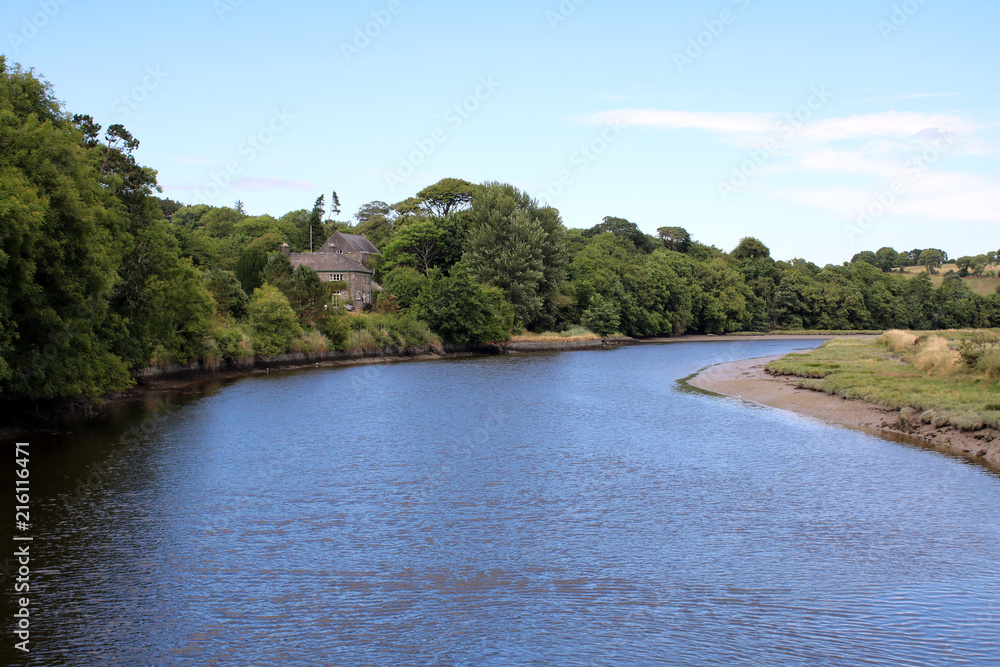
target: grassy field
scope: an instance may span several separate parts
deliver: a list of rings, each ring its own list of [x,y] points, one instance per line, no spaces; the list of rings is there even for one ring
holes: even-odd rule
[[[840,339],[828,341],[814,351],[802,354],[790,354],[768,365],[767,370],[773,374],[799,376],[801,386],[849,398],[864,400],[885,407],[900,410],[902,419],[941,426],[948,425],[969,431],[987,427],[1000,428],[1000,330],[956,330],[936,332],[913,332],[891,331],[876,339]]]
[[[972,288],[975,293],[984,296],[994,294],[1000,286],[1000,277],[990,277],[978,278],[970,276],[961,279],[965,282]],[[944,275],[950,271],[958,271],[956,264],[944,264],[939,271],[931,276],[932,283],[936,287],[940,286],[944,280]],[[926,273],[926,268],[922,267],[906,267],[903,274],[910,278],[921,273]],[[986,272],[996,272],[1000,269],[1000,265],[993,265],[986,268]]]

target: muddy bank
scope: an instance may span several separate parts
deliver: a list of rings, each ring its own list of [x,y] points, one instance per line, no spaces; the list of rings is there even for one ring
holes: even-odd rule
[[[397,348],[393,347],[352,351],[337,350],[319,354],[291,353],[270,357],[258,357],[239,363],[198,361],[164,367],[149,367],[132,374],[137,384],[126,391],[105,395],[97,399],[66,399],[20,402],[0,401],[0,440],[10,440],[32,432],[59,430],[99,418],[120,404],[146,400],[159,393],[188,389],[195,391],[201,386],[220,381],[274,372],[313,368],[329,368],[381,363],[398,363],[481,356],[603,349],[634,341],[630,339],[603,340],[590,341],[512,341],[501,344],[475,344]]]
[[[772,376],[763,370],[767,363],[781,357],[773,356],[727,363],[711,366],[686,382],[693,387],[777,408],[789,410],[841,425],[865,430],[894,440],[929,446],[939,451],[965,457],[1000,471],[1000,432],[992,429],[964,432],[952,427],[937,428],[927,424],[916,423],[901,416],[900,411],[885,408],[859,400],[851,400],[817,391],[798,387],[798,378],[786,376]]]
[[[824,341],[834,337],[839,338],[874,338],[879,336],[872,334],[786,334],[773,333],[769,334],[719,335],[685,335],[673,337],[658,337],[639,339],[635,342],[642,343],[675,343],[698,342],[746,342],[766,340],[817,340]]]

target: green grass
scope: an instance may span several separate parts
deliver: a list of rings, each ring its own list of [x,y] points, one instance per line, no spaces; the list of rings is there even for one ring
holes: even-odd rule
[[[978,341],[988,332],[965,330],[938,332],[914,332],[918,336],[916,344],[894,353],[882,339],[840,339],[828,341],[815,350],[802,354],[791,354],[769,364],[766,369],[773,374],[801,377],[800,386],[848,398],[862,400],[885,407],[900,410],[902,418],[940,426],[949,425],[969,431],[987,427],[1000,428],[1000,384],[988,365],[970,366],[960,358],[958,350],[964,341]],[[942,356],[951,363],[935,363]],[[948,344],[944,346],[935,337],[941,337]],[[917,366],[930,368],[928,373]]]

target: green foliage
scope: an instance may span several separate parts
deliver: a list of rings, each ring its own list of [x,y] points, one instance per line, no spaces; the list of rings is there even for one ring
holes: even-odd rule
[[[414,305],[421,291],[428,282],[427,278],[416,270],[410,267],[401,266],[394,269],[387,274],[383,282],[383,290],[396,296],[398,305],[403,309],[408,309]]]
[[[417,316],[428,323],[431,329],[447,343],[460,343],[500,342],[508,339],[514,323],[513,309],[498,289],[485,287],[476,282],[464,271],[454,271],[451,276],[445,276],[439,271],[433,270],[427,285],[420,293],[415,306]]]
[[[917,261],[918,265],[927,267],[929,273],[933,273],[935,268],[939,267],[944,260],[944,256],[941,250],[934,249],[927,249],[922,251]]]
[[[46,398],[69,396],[94,396],[131,385],[126,365],[113,351],[114,343],[127,335],[121,318],[110,307],[121,278],[119,270],[130,245],[127,236],[127,211],[113,189],[103,186],[100,171],[104,150],[85,142],[85,133],[66,118],[45,84],[19,68],[10,68],[0,59],[0,316],[0,391],[5,397]]]
[[[402,226],[395,234],[385,248],[383,258],[382,270],[391,270],[397,266],[408,266],[417,268],[426,275],[435,264],[435,260],[439,254],[441,241],[444,236],[444,232],[432,219],[416,219]]]
[[[564,258],[563,241],[566,229],[553,209],[540,209],[535,201],[512,186],[498,183],[489,183],[477,188],[473,200],[472,220],[462,261],[476,281],[501,289],[513,308],[518,325],[526,325],[551,318],[556,309],[555,300],[562,277]]]
[[[235,274],[245,294],[251,294],[264,283],[263,269],[269,264],[267,254],[259,248],[244,250],[236,263]]]
[[[345,309],[330,305],[316,323],[316,327],[328,340],[333,349],[345,349],[347,344],[348,336],[351,329],[349,321],[350,317]]]
[[[355,215],[357,222],[356,233],[366,236],[377,248],[383,250],[392,238],[394,226],[390,219],[391,209],[385,202],[374,201],[362,206]]]
[[[691,243],[691,238],[687,230],[682,227],[672,227],[669,226],[657,228],[658,236],[667,249],[680,252],[686,252]]]
[[[590,302],[590,307],[582,313],[581,324],[588,329],[604,338],[608,337],[617,332],[620,325],[620,310],[616,304],[597,294]]]
[[[751,237],[744,237],[739,243],[732,253],[732,257],[737,260],[742,260],[756,258],[770,258],[770,250],[762,242],[755,238]]]
[[[422,203],[425,210],[429,215],[444,218],[467,207],[471,204],[476,186],[464,180],[452,178],[446,178],[417,192],[417,197]]]
[[[593,237],[607,233],[629,240],[639,252],[650,253],[655,248],[655,244],[651,238],[641,232],[636,224],[624,219],[611,216],[606,216],[599,224],[584,232],[584,236]],[[660,228],[664,229],[672,229],[678,234],[683,231],[679,228]]]
[[[350,350],[363,349],[376,349],[386,347],[402,348],[413,347],[423,347],[440,344],[439,340],[431,331],[427,323],[408,315],[396,313],[373,313],[348,318],[351,330],[347,336],[346,348]]]
[[[323,283],[315,270],[305,265],[300,265],[294,270],[288,283],[287,297],[300,322],[304,324],[313,324],[321,317],[331,304],[330,283]]]
[[[286,296],[277,288],[269,284],[266,284],[255,290],[248,306],[248,321],[253,339],[255,352],[263,355],[273,356],[286,352],[291,348],[293,340],[302,335],[302,329]]]

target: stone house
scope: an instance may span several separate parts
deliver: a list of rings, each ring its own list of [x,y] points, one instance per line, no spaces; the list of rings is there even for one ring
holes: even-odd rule
[[[374,272],[365,266],[365,259],[369,256],[376,256],[380,254],[377,248],[363,235],[354,235],[335,232],[315,253],[292,253],[287,243],[282,245],[281,251],[289,257],[293,269],[301,265],[309,266],[319,274],[321,281],[342,283],[342,289],[333,293],[334,299],[359,309],[373,302],[373,291],[380,288],[373,281]]]
[[[342,254],[360,264],[366,265],[366,257],[380,255],[378,249],[363,235],[344,234],[338,231],[331,235],[319,250],[318,253],[327,253]]]

